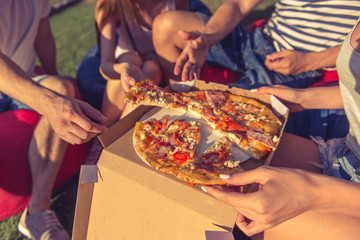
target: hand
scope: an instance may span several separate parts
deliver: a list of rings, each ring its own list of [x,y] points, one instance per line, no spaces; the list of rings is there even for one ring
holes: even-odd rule
[[[299,112],[305,110],[305,108],[302,103],[303,99],[301,93],[304,91],[301,89],[296,89],[288,87],[281,85],[274,85],[270,86],[264,86],[257,89],[253,89],[250,91],[256,94],[266,94],[273,95],[280,99],[289,109],[290,112]]]
[[[227,179],[223,178],[226,183],[235,186],[239,186],[254,183],[260,184],[258,191],[250,193],[242,193],[234,191],[229,188],[221,190],[217,188],[208,186],[203,186],[206,192],[225,203],[234,207],[238,212],[238,216],[236,222],[237,225],[246,235],[251,236],[273,227],[283,222],[309,210],[313,209],[316,201],[309,188],[313,185],[312,180],[315,174],[302,170],[281,168],[265,167],[260,167],[254,170],[236,174]],[[247,219],[251,220],[250,223]]]
[[[122,86],[125,92],[128,92],[129,90],[136,82],[141,80],[144,79],[144,75],[140,68],[137,66],[133,64],[125,62],[122,62],[121,65],[120,77],[122,82]]]
[[[43,114],[48,120],[53,129],[58,137],[71,144],[80,144],[88,141],[97,135],[107,130],[106,126],[99,124],[95,123],[94,121],[102,123],[106,121],[106,117],[102,115],[99,111],[91,106],[87,103],[76,99],[59,95],[56,97],[51,99],[50,106],[46,109],[47,111]]]
[[[306,59],[306,53],[298,52],[300,51],[288,50],[282,50],[284,51],[276,52],[274,53],[266,56],[265,64],[268,69],[273,71],[278,72],[284,75],[293,75],[305,72],[311,70]]]
[[[177,60],[174,69],[174,74],[179,75],[182,71],[181,78],[182,81],[186,81],[194,79],[199,77],[201,68],[205,62],[209,49],[207,41],[205,36],[201,33],[196,31],[188,32],[183,31],[179,31],[178,35],[183,39],[187,41],[186,45]]]

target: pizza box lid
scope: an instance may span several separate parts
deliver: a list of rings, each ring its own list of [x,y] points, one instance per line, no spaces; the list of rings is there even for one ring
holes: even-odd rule
[[[82,166],[77,197],[73,233],[73,239],[127,239],[151,239],[150,235],[157,239],[202,239],[211,240],[214,235],[222,236],[226,239],[231,239],[230,233],[234,224],[237,213],[233,208],[206,194],[197,187],[190,187],[186,183],[171,176],[157,171],[147,165],[138,157],[133,146],[132,136],[135,123],[146,113],[154,107],[148,106],[138,106],[135,110],[112,126],[109,130],[98,137],[104,148],[97,165]],[[276,107],[276,111],[281,112],[280,120],[284,123],[281,132],[281,137],[288,115],[288,110],[273,96],[255,95],[246,90],[238,89],[230,89],[222,84],[206,83],[197,79],[192,89],[219,89],[258,99],[267,105]],[[250,159],[242,163],[243,168],[247,170],[263,165],[269,165],[274,151],[264,159],[260,160]]]

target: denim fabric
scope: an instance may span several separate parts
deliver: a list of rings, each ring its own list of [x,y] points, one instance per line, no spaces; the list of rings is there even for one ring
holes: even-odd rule
[[[257,88],[261,86],[279,84],[297,88],[305,88],[319,80],[323,77],[322,71],[312,71],[290,76],[285,76],[276,72],[268,70],[264,63],[266,56],[276,51],[272,43],[263,33],[261,29],[256,29],[252,32],[247,31],[238,25],[225,39],[224,39],[210,49],[207,59],[207,62],[212,65],[229,69],[244,74],[237,82],[230,84],[231,87],[235,87],[247,89]]]
[[[28,109],[31,110],[31,108],[24,104],[16,100],[11,98],[5,94],[1,92],[0,93],[0,113],[10,110],[24,109]],[[33,80],[39,83],[49,75],[40,75],[38,76],[33,77]]]
[[[358,183],[360,183],[360,160],[356,156],[347,146],[345,142],[346,137],[342,138],[338,138],[329,140],[325,142],[322,138],[312,138],[318,145],[324,174],[327,175]]]
[[[285,129],[285,131],[296,135],[308,138],[311,136],[319,136],[326,140],[334,138],[338,138],[345,137],[349,130],[349,123],[346,116],[344,109],[315,109],[313,110],[308,110],[294,113],[290,113]]]
[[[77,81],[80,93],[82,94],[83,99],[91,105],[99,110],[101,110],[102,101],[106,85],[106,81],[99,72],[100,62],[101,61],[99,48],[96,44],[88,53],[82,61],[79,68],[77,72]]]

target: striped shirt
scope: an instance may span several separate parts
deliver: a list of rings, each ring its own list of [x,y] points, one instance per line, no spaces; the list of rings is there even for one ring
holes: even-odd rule
[[[352,29],[360,15],[360,0],[279,0],[275,5],[275,10],[264,29],[264,33],[274,40],[274,45],[277,51],[287,49],[296,50],[304,52],[318,52],[341,44],[347,35]]]

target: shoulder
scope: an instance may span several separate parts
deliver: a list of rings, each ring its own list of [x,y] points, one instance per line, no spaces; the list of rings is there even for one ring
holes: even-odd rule
[[[113,14],[110,12],[110,8],[112,8],[108,6],[108,2],[105,0],[98,0],[95,7],[95,21],[97,25],[100,29],[105,25],[109,23],[116,25],[118,25],[120,21],[120,17],[119,14]]]

